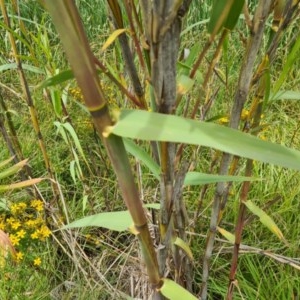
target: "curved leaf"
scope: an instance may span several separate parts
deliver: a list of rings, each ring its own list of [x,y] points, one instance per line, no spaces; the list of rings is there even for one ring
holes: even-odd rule
[[[106,128],[105,137],[112,133],[124,137],[153,141],[166,141],[206,146],[239,156],[251,159],[273,164],[293,169],[300,170],[300,151],[288,148],[284,146],[261,140],[258,138],[242,132],[216,124],[203,122],[172,115],[167,115],[151,112],[135,110],[123,110],[119,116],[119,118],[115,126]]]
[[[129,211],[125,210],[127,211],[109,212],[101,213],[85,217],[81,219],[75,221],[61,228],[63,229],[76,228],[77,228],[93,226],[106,228],[112,230],[121,232],[124,231],[128,230],[128,229],[132,223],[132,219],[129,213]]]
[[[191,261],[195,260],[194,259],[192,252],[189,246],[185,241],[178,237],[177,236],[174,242],[173,241],[174,245],[175,245],[179,247],[184,251]]]
[[[150,157],[148,153],[147,153],[139,146],[132,141],[132,140],[124,138],[125,139],[123,139],[126,150],[131,154],[138,159],[148,167],[154,176],[158,179],[160,178],[160,168],[158,164]]]
[[[66,81],[74,78],[74,75],[72,70],[65,70],[53,76],[48,78],[44,81],[37,87],[41,88],[44,88],[55,85],[60,84]]]
[[[164,296],[171,300],[196,300],[197,298],[188,291],[178,284],[173,281],[173,280],[165,278],[163,278],[162,281],[163,281],[163,285],[162,286],[159,290]]]
[[[272,232],[281,240],[285,240],[283,235],[281,231],[271,217],[265,212],[256,205],[250,200],[246,201],[244,203],[251,212],[260,218],[261,223],[263,224]]]
[[[217,227],[218,232],[230,242],[233,243],[235,243],[235,235],[220,227]]]
[[[104,44],[101,49],[102,52],[106,50],[115,40],[118,36],[127,31],[129,30],[126,29],[118,29],[114,31],[109,37]]]

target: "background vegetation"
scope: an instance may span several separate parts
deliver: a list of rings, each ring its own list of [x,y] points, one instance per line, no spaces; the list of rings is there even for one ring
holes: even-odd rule
[[[103,212],[120,212],[126,209],[111,162],[84,103],[83,94],[70,72],[67,58],[48,12],[36,1],[1,1],[2,11],[1,21],[0,94],[1,113],[0,120],[1,137],[0,162],[14,156],[14,164],[27,158],[28,164],[0,178],[2,186],[34,178],[44,178],[30,189],[2,190],[1,201],[0,229],[7,233],[16,251],[11,262],[7,259],[1,262],[0,299],[148,299],[152,293],[136,237],[128,231],[114,231],[101,227],[89,227],[60,230],[63,226],[81,218]],[[254,161],[249,175],[249,160],[234,158],[226,175],[249,176],[255,178],[246,196],[268,215],[259,216],[260,211],[251,208],[243,216],[243,231],[237,272],[231,283],[234,287],[234,299],[298,299],[300,290],[299,233],[300,229],[299,200],[300,179],[298,171]],[[232,107],[243,60],[246,55],[246,42],[251,33],[244,16],[240,18],[236,26],[218,47],[223,32],[210,44],[192,82],[181,76],[189,74],[195,62],[207,45],[208,37],[214,31],[208,25],[212,17],[212,1],[192,1],[189,9],[182,21],[181,40],[177,65],[177,94],[183,99],[176,107],[175,115],[191,117],[196,106],[195,118],[213,124],[232,127]],[[281,15],[290,21],[283,27],[273,54],[268,47],[276,34],[274,16],[270,11],[256,60],[248,98],[237,124],[240,130],[256,135],[261,139],[297,149],[300,143],[299,128],[299,43],[299,1],[286,1],[294,10],[291,16]],[[111,110],[118,108],[135,108],[139,107],[130,97],[138,100],[122,55],[121,42],[113,34],[116,30],[108,3],[116,1],[76,1],[92,51],[108,71],[121,85],[117,87],[102,69],[98,70],[103,92]],[[192,252],[193,259],[189,266],[194,271],[188,275],[183,272],[183,285],[195,295],[203,294],[203,258],[207,252],[207,237],[211,235],[210,226],[213,203],[216,193],[216,177],[211,184],[207,175],[200,185],[187,184],[182,191],[182,198],[187,208],[188,223],[184,229],[185,239],[180,254]],[[231,234],[236,234],[245,184],[230,181],[226,202],[219,216],[221,229],[217,232],[210,262],[207,298],[222,299],[228,294],[228,279],[232,265],[233,242]],[[159,203],[161,198],[161,185],[155,171],[155,147],[150,143],[138,140],[133,144],[152,156],[148,165],[146,155],[135,152],[127,139],[130,162],[143,204]],[[219,174],[223,153],[219,150],[191,145],[181,148],[180,169],[188,161],[187,169],[206,174]],[[153,92],[146,70],[140,63],[137,52],[133,51],[136,65],[145,93],[139,103],[146,102],[147,111],[155,111]],[[150,207],[146,212],[153,244],[157,248],[161,242],[158,231],[159,213]],[[173,255],[167,258],[165,277],[176,279]],[[258,3],[248,2],[248,12],[251,19]],[[127,29],[130,21],[122,4],[123,20]],[[262,219],[270,216],[276,226],[269,222],[264,226]],[[131,49],[135,49],[132,35],[127,32]],[[299,169],[299,158],[295,155],[295,170]],[[133,1],[141,17],[138,1]],[[144,37],[139,35],[139,44],[146,48],[142,43]],[[4,10],[8,13],[9,27],[6,22]],[[23,76],[17,63],[22,62]],[[145,51],[143,61],[149,64]],[[266,52],[273,59],[266,61]],[[260,110],[256,102],[263,103]]]

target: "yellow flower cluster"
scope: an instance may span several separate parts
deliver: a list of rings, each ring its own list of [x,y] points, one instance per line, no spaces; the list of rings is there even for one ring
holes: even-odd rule
[[[9,213],[0,214],[0,229],[8,233],[12,244],[19,250],[16,254],[16,261],[19,262],[23,260],[24,256],[24,252],[28,253],[33,254],[32,249],[34,249],[34,245],[39,241],[44,242],[51,234],[50,230],[45,223],[44,204],[41,200],[37,199],[32,199],[29,204],[24,202],[14,203],[10,205],[10,209]],[[33,266],[39,266],[42,262],[40,257],[36,257],[33,261]]]
[[[111,107],[116,107],[118,106],[116,100],[116,88],[111,84],[103,84],[101,85],[106,99],[109,105],[113,106]],[[68,93],[75,99],[81,102],[83,102],[84,101],[82,93],[79,87],[75,87],[77,88],[69,88]]]
[[[244,121],[249,117],[250,112],[248,110],[244,109],[243,108],[241,115],[241,120]],[[225,124],[229,123],[229,117],[225,116],[226,117],[222,117],[218,119],[218,120],[220,124]]]
[[[81,102],[83,102],[83,96],[81,92],[80,88],[76,87],[78,88],[70,88],[68,91],[69,94],[77,100]]]

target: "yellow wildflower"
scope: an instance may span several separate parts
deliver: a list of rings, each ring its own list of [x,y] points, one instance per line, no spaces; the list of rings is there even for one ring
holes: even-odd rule
[[[223,124],[227,124],[229,121],[228,117],[223,117],[219,119],[219,123]]]
[[[38,257],[36,259],[35,258],[33,262],[35,266],[37,266],[41,265],[41,259],[42,258]]]
[[[10,218],[6,218],[8,219],[6,220],[7,224],[11,225],[17,220],[15,218],[11,217]]]
[[[24,258],[24,254],[21,252],[17,252],[16,257],[17,262],[19,262]]]
[[[26,233],[24,229],[19,230],[16,234],[18,238],[19,237],[21,239],[25,237]]]
[[[15,222],[11,224],[12,229],[17,230],[21,225],[20,221],[16,220],[15,221]]]
[[[17,214],[18,210],[18,204],[12,204],[10,208],[12,214]]]
[[[34,228],[36,224],[36,221],[31,219],[30,219],[25,222],[25,226],[28,228]]]
[[[40,235],[42,239],[49,237],[51,234],[51,232],[49,228],[45,225],[43,225],[40,229]]]
[[[37,229],[36,231],[33,231],[35,232],[30,235],[32,239],[38,239],[39,237],[39,233]]]
[[[26,203],[22,202],[18,202],[20,203],[15,203],[11,205],[10,209],[12,214],[15,215],[20,213],[24,211],[27,207]]]
[[[249,111],[245,109],[243,109],[241,115],[241,120],[243,120],[243,121],[247,119],[249,116]]]
[[[36,211],[40,212],[44,210],[44,205],[42,201],[37,199],[32,200],[30,203],[30,205],[33,209],[34,207]]]
[[[13,245],[14,246],[18,246],[19,245],[20,237],[16,236],[18,235],[11,234],[9,237]]]

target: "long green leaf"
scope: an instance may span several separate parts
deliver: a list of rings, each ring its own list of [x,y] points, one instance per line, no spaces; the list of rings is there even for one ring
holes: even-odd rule
[[[275,95],[280,89],[285,80],[286,80],[289,73],[293,68],[293,65],[298,58],[299,58],[300,44],[300,36],[299,36],[288,55],[287,60],[283,67],[283,69],[279,77],[275,83],[273,91]]]
[[[164,296],[171,300],[194,300],[198,299],[194,296],[188,291],[178,284],[172,280],[171,279],[163,278],[162,281],[163,281],[163,285],[162,286],[159,290]]]
[[[236,24],[237,23],[243,8],[245,1],[246,0],[234,0],[233,4],[232,5],[227,18],[223,26],[229,30],[233,30]]]
[[[184,186],[193,185],[200,185],[216,183],[221,182],[235,182],[252,181],[256,181],[261,179],[256,178],[241,176],[223,176],[219,175],[202,173],[198,172],[187,172],[184,182]],[[127,151],[142,162],[146,166],[147,166],[154,176],[158,179],[160,178],[160,168],[158,164],[139,146],[130,139],[124,138],[124,143]]]
[[[272,101],[283,100],[300,100],[300,91],[292,91],[288,90],[286,91],[280,91],[275,94],[273,94],[270,96],[270,100]]]
[[[41,84],[40,82],[39,88],[45,88],[50,86],[54,86],[55,85],[60,84],[66,81],[74,78],[74,74],[73,74],[72,70],[65,70],[53,76],[48,78],[44,81]]]
[[[61,229],[77,228],[93,226],[106,228],[112,230],[121,232],[127,230],[132,224],[132,219],[129,213],[129,211],[125,210],[127,211],[109,212],[101,213],[90,216],[88,216],[70,223]]]
[[[227,19],[233,4],[234,0],[224,0],[220,1],[218,0],[214,0],[211,13],[210,20],[208,24],[208,32],[212,35],[210,36],[215,36],[222,28],[224,24]]]
[[[27,187],[32,185],[37,184],[43,180],[42,178],[33,178],[35,179],[31,179],[23,181],[20,182],[7,185],[0,185],[0,192],[3,192],[9,190],[17,189]]]
[[[5,160],[0,162],[0,168],[4,167],[6,165],[11,162],[14,158],[15,157],[11,157]]]
[[[224,176],[211,174],[207,174],[198,172],[188,172],[186,175],[184,182],[184,185],[199,185],[215,183],[222,182],[236,182],[249,181],[253,181],[260,180],[260,179],[243,176]]]
[[[64,226],[60,229],[76,228],[89,227],[93,226],[97,227],[101,227],[120,232],[125,231],[130,229],[130,226],[134,223],[128,210],[125,211],[111,212],[107,212],[91,215],[75,221]],[[155,209],[159,209],[160,205],[161,204],[155,203],[151,204],[146,204],[145,207]]]
[[[286,167],[293,169],[300,170],[300,152],[280,145],[265,141],[245,133],[216,124],[202,122],[171,115],[167,115],[151,112],[134,110],[123,110],[118,117],[119,119],[115,126],[106,128],[105,136],[111,133],[124,137],[127,137],[135,139],[165,141],[190,144],[201,145],[217,149],[235,155],[251,159]]]
[[[26,159],[25,159],[10,167],[6,169],[0,173],[0,179],[2,179],[10,176],[17,173],[18,172],[27,164],[28,160]],[[10,161],[12,159],[10,159],[6,161]]]
[[[38,74],[44,74],[45,72],[41,69],[31,65],[26,64],[22,64],[22,68],[25,70]],[[9,63],[0,66],[0,72],[2,72],[6,70],[13,70],[18,69],[17,63]]]

